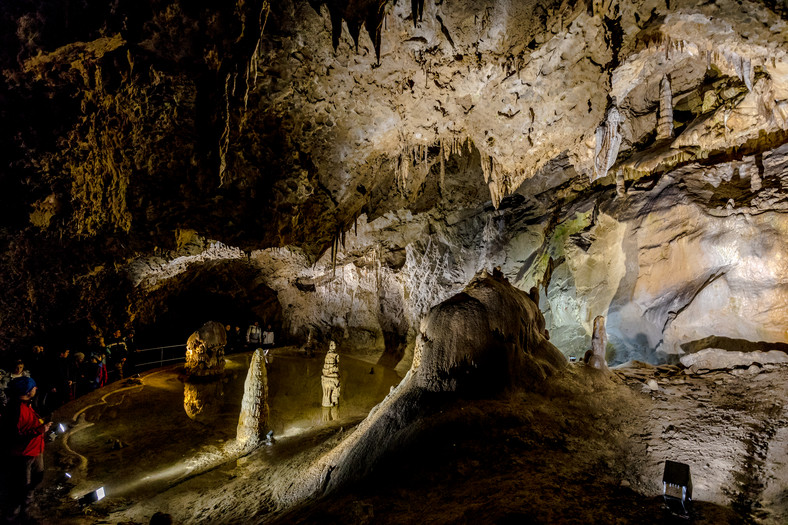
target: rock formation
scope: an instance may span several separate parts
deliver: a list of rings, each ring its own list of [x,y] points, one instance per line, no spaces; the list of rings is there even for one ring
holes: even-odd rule
[[[322,395],[322,407],[330,407],[338,405],[340,393],[339,355],[336,352],[336,343],[332,340],[329,344],[329,349],[326,355],[321,377]]]
[[[514,287],[497,271],[492,275],[482,271],[463,291],[431,309],[421,325],[412,367],[403,380],[342,443],[304,472],[295,485],[279,490],[277,496],[283,504],[289,505],[309,497],[327,494],[343,484],[366,475],[387,451],[412,439],[423,417],[442,403],[450,402],[460,395],[479,397],[495,396],[507,389],[536,389],[566,366],[567,360],[543,335],[539,328],[540,311],[526,293]]]
[[[602,316],[597,316],[594,320],[591,347],[586,353],[584,357],[584,363],[591,367],[602,370],[607,370],[606,353],[608,340],[605,328],[605,318]]]
[[[349,351],[407,369],[422,315],[433,306],[462,290],[480,269],[498,266],[519,289],[540,288],[540,301],[553,342],[567,354],[580,355],[590,346],[593,314],[604,314],[615,363],[636,357],[656,362],[681,353],[682,345],[714,336],[785,343],[783,315],[787,288],[784,258],[788,108],[784,5],[774,1],[656,2],[422,2],[422,10],[400,3],[253,2],[193,9],[169,0],[141,10],[125,4],[104,13],[90,3],[0,6],[0,27],[7,29],[0,57],[0,112],[11,125],[2,129],[2,180],[8,220],[0,230],[3,296],[0,300],[0,348],[9,350],[38,338],[98,336],[106,325],[156,329],[174,317],[180,298],[205,297],[208,282],[218,305],[241,305],[232,317],[280,315],[285,337],[300,343],[310,327],[321,342],[340,334]]]
[[[243,450],[249,450],[255,448],[264,442],[268,426],[269,413],[267,372],[262,349],[256,349],[253,355],[244,385],[244,391],[238,423],[236,439],[237,445]]]
[[[190,336],[187,342],[185,371],[187,375],[199,377],[220,375],[224,370],[225,363],[224,354],[224,348],[226,344],[226,337],[225,330],[222,324],[214,321],[209,321]]]

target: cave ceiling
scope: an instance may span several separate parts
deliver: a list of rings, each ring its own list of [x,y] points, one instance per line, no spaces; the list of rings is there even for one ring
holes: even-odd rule
[[[9,342],[45,329],[45,318],[89,295],[99,302],[138,287],[133,260],[177,253],[183,231],[221,242],[217,249],[252,251],[280,247],[298,249],[306,265],[315,263],[364,217],[368,223],[392,213],[431,214],[431,220],[459,221],[464,211],[517,208],[524,223],[583,194],[626,189],[689,165],[706,166],[762,155],[788,142],[788,37],[785,2],[611,0],[576,2],[543,0],[391,2],[387,0],[138,2],[117,1],[71,3],[12,1],[1,5],[0,108],[3,165],[0,178],[6,216],[2,226],[5,295],[0,306],[5,323],[21,327],[2,334]],[[690,181],[691,195],[706,194],[715,209],[728,199]],[[94,325],[123,317],[115,306],[92,316]],[[778,194],[764,206],[783,210],[786,199]],[[114,274],[123,267],[133,278],[124,281]],[[386,255],[396,260],[405,240]]]

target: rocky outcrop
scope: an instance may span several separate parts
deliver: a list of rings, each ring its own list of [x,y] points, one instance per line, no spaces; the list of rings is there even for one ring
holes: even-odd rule
[[[226,334],[223,324],[213,321],[209,321],[189,337],[186,347],[186,358],[185,371],[188,376],[201,377],[222,375],[225,365],[224,348],[226,344]]]
[[[682,365],[694,371],[703,371],[732,369],[742,367],[748,367],[755,364],[761,365],[770,364],[788,363],[788,354],[780,351],[774,350],[766,352],[757,351],[751,352],[729,351],[712,348],[707,348],[696,353],[683,356],[680,360]]]
[[[276,493],[279,502],[288,506],[307,498],[324,495],[349,482],[364,477],[387,452],[417,438],[424,417],[445,403],[450,403],[460,395],[483,398],[498,395],[505,389],[534,389],[542,387],[547,379],[563,369],[567,362],[563,355],[545,339],[540,324],[538,308],[525,293],[511,286],[499,272],[489,276],[486,272],[479,275],[464,291],[433,308],[425,318],[416,344],[417,349],[411,369],[403,380],[342,443],[317,461],[292,484]]]

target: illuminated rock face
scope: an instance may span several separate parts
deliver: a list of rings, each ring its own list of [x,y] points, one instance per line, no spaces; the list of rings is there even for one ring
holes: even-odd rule
[[[418,351],[412,368],[417,385],[430,391],[459,391],[488,392],[509,385],[535,385],[549,377],[566,365],[566,358],[545,337],[539,309],[526,293],[510,285],[500,272],[495,271],[491,276],[484,271],[461,293],[434,307],[423,320],[417,342]]]
[[[784,8],[779,2],[691,1],[575,2],[461,1],[426,4],[417,21],[407,3],[386,2],[367,23],[383,18],[379,39],[357,34],[362,13],[348,6],[350,36],[337,18],[303,0],[281,2],[247,2],[194,11],[166,1],[129,17],[122,5],[110,19],[74,6],[91,23],[75,31],[51,4],[0,9],[3,27],[14,27],[0,55],[9,120],[18,123],[0,130],[14,174],[1,181],[14,220],[0,232],[3,266],[20,270],[2,274],[1,348],[87,317],[91,327],[155,323],[161,310],[149,298],[180,291],[171,283],[222,263],[247,269],[278,294],[286,336],[301,343],[312,329],[319,343],[342,336],[343,347],[390,364],[408,362],[423,314],[464,288],[480,269],[499,267],[523,291],[538,285],[550,339],[564,352],[580,356],[590,346],[593,318],[605,315],[615,362],[635,357],[656,361],[681,353],[686,345],[710,336],[786,342],[783,314],[786,306],[784,145],[788,139],[788,49]],[[76,310],[62,298],[75,296],[85,305]]]
[[[225,369],[224,349],[226,342],[226,335],[224,327],[221,323],[210,321],[203,325],[200,329],[192,334],[187,341],[186,360],[185,370],[188,376],[207,376],[220,375]]]
[[[244,448],[253,448],[261,444],[267,431],[269,415],[267,371],[263,351],[259,349],[254,352],[245,382],[236,438],[238,445]]]

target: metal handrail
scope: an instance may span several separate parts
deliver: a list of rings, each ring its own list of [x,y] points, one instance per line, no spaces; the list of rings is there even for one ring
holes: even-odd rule
[[[174,358],[163,360],[165,359],[161,359],[158,361],[153,361],[145,363],[140,363],[135,366],[143,367],[141,366],[143,366],[155,364],[159,364],[160,366],[164,363],[174,361],[183,361],[185,360],[185,356],[183,357]]]
[[[186,347],[186,344],[177,344],[175,345],[170,345],[166,346],[154,347],[144,349],[136,350],[135,354],[136,353],[148,352],[158,350],[160,351],[160,358],[158,361],[154,361],[143,363],[139,363],[135,365],[138,367],[144,367],[142,366],[157,364],[161,367],[165,362],[169,362],[180,361],[185,360],[185,355],[181,357],[172,358],[164,359],[164,350],[174,348]]]
[[[163,349],[180,347],[184,347],[187,345],[184,343],[180,344],[165,346],[160,346],[143,349],[139,349],[135,351],[137,352],[145,352],[147,351]]]

